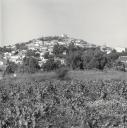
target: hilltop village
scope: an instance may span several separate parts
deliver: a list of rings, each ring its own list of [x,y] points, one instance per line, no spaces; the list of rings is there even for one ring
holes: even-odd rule
[[[69,46],[70,43],[74,43],[74,45],[83,48],[94,48],[98,46],[91,44],[85,41],[80,39],[70,38],[66,35],[61,35],[63,36],[46,37],[43,37],[36,39],[31,40],[27,42],[19,43],[7,46],[5,46],[2,48],[1,49],[1,56],[0,65],[3,65],[5,61],[5,60],[9,60],[17,64],[22,64],[23,58],[25,57],[27,50],[31,50],[35,51],[35,53],[39,54],[39,64],[42,65],[42,63],[45,63],[47,59],[44,58],[44,54],[48,52],[51,56],[53,53],[53,48],[55,44],[58,44],[66,47]],[[112,49],[108,47],[104,46],[100,48],[102,49],[100,50],[104,50],[108,53],[110,53]],[[56,58],[54,59],[59,59],[64,63],[62,58]],[[66,55],[66,51],[64,51],[63,54]],[[3,52],[2,50],[3,48]]]

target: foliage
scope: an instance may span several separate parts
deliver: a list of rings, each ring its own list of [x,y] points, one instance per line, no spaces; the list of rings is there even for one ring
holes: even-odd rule
[[[30,50],[32,49],[28,50],[27,49],[26,56],[27,57],[31,57],[31,56],[35,57],[36,55],[36,54],[35,50]]]
[[[0,53],[11,52],[13,49],[6,46],[2,47],[0,47]]]
[[[45,59],[49,59],[49,52],[45,52],[44,57]]]
[[[25,43],[19,43],[15,44],[17,50],[27,50],[28,49]]]
[[[18,65],[13,62],[8,61],[6,69],[4,73],[4,74],[8,74],[15,73],[16,69],[17,71]]]
[[[77,48],[74,43],[75,42],[71,42],[67,48],[67,52],[68,54],[73,52],[77,50]]]
[[[36,58],[40,58],[40,53],[38,52],[36,52],[35,55]]]
[[[65,67],[60,67],[60,68],[56,70],[57,78],[63,80],[63,79],[67,79],[68,72],[69,70]]]
[[[112,60],[113,60],[113,61],[118,59],[120,55],[121,54],[116,51],[116,50],[112,50],[112,51],[109,55],[108,53],[108,57]]]
[[[97,49],[97,51],[96,49],[93,57],[93,58],[91,62],[93,66],[93,68],[97,68],[98,69],[103,70],[107,62],[108,62],[106,57],[104,53]]]
[[[49,59],[54,58],[54,55],[53,54],[49,54],[49,52],[45,52],[44,57],[45,59]]]
[[[58,41],[64,41],[69,38],[68,37],[67,35],[62,36],[64,37],[58,36],[53,36],[41,37],[40,40],[43,41],[53,41],[51,40],[55,41],[53,40]]]
[[[119,61],[117,61],[115,66],[116,68],[116,70],[123,71],[125,72],[125,64],[123,62]]]
[[[69,55],[68,54],[66,58],[67,64],[71,69],[83,69],[83,62],[81,54],[83,54],[79,51],[72,51],[74,52],[70,52]]]
[[[127,96],[126,92],[127,88],[127,82],[119,80],[101,81],[102,80],[96,81],[76,81],[78,80],[66,81],[55,80],[49,81],[41,81],[41,82],[33,80],[27,77],[22,78],[12,79],[5,79],[0,81],[0,120],[2,128],[18,128],[22,127],[27,128],[74,128],[78,127],[81,128],[99,128],[108,127],[112,128],[127,127],[127,121],[126,123],[127,113]],[[103,100],[102,93],[106,93],[106,97]]]
[[[92,66],[91,61],[94,55],[94,51],[91,49],[87,49],[89,50],[84,51],[82,55],[83,63],[84,70],[85,69],[91,69],[93,65]]]
[[[32,57],[26,57],[23,59],[23,63],[21,67],[20,68],[20,72],[24,72],[22,73],[26,72],[29,73],[33,73],[37,72],[40,68],[39,63],[38,65],[38,60],[34,57],[30,56]]]
[[[45,62],[47,63],[44,63],[42,67],[44,71],[50,71],[58,69],[61,65],[61,62],[59,60],[55,61],[54,58],[50,58]]]
[[[61,45],[57,43],[57,44],[54,45],[53,50],[53,54],[57,57],[62,54],[63,54],[64,51],[66,51],[66,47],[63,45]]]
[[[106,54],[99,49],[98,48],[94,49],[90,49],[83,51],[80,49],[79,51],[77,48],[73,47],[71,47],[71,50],[70,50],[66,59],[68,66],[72,69],[91,69],[95,68],[101,70],[103,70],[105,66],[108,62],[106,55]]]

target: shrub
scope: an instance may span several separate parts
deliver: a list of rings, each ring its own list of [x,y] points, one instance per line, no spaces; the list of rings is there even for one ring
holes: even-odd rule
[[[56,69],[57,78],[60,79],[65,79],[69,76],[67,76],[68,74],[68,70],[69,72],[68,68],[64,67],[59,68],[57,71]]]
[[[8,64],[4,73],[4,74],[8,74],[15,73],[15,72],[17,69],[18,65],[13,62],[8,62]]]
[[[117,63],[116,61],[116,70],[120,71],[124,71],[125,73],[125,64],[122,62],[118,61]]]
[[[25,73],[34,73],[40,70],[40,65],[39,67],[38,60],[34,57],[25,57],[23,60],[23,64],[19,67],[19,71]]]
[[[42,67],[44,71],[51,71],[56,70],[61,66],[61,62],[58,60],[56,61],[52,58],[51,58],[47,60],[46,63],[43,64]]]

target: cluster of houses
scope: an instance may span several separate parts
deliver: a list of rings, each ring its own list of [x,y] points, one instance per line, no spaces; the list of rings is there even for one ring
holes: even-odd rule
[[[68,46],[70,43],[71,42],[75,44],[76,46],[89,48],[94,47],[94,48],[98,46],[95,46],[97,45],[91,44],[83,40],[79,39],[70,38],[66,37],[63,41],[55,40],[57,39],[52,40],[48,40],[34,39],[25,44],[26,45],[28,50],[34,50],[40,55],[39,64],[40,66],[48,60],[44,58],[44,54],[48,51],[51,56],[53,53],[53,48],[56,43],[60,44],[61,45]],[[3,59],[0,59],[0,66],[5,65],[6,61],[9,60],[17,64],[22,64],[23,60],[24,56],[25,57],[27,50],[18,50],[16,49],[16,45],[10,45],[7,47],[14,49],[13,51],[9,52],[5,52],[2,57],[0,57],[1,58]],[[102,46],[100,47],[102,51],[106,51],[108,55],[112,50],[110,47],[105,46]],[[61,58],[57,58],[59,57],[55,58],[55,60],[60,60],[62,64],[65,64],[65,60]],[[122,61],[123,60],[127,62],[127,57],[122,57]],[[66,55],[66,52],[63,54]],[[62,39],[64,36],[63,34]]]
[[[120,56],[118,60],[121,62],[124,62],[122,63],[127,64],[127,56]]]
[[[44,55],[47,51],[51,56],[53,53],[53,48],[56,43],[60,44],[61,45],[68,45],[69,43],[69,41],[65,41],[65,42],[55,40],[49,41],[43,41],[38,39],[34,39],[32,40],[28,43],[24,44],[26,45],[28,50],[33,50],[40,55],[39,62],[39,64],[40,66],[48,60],[44,58]],[[20,50],[16,49],[15,45],[10,45],[6,47],[9,48],[15,49],[10,52],[5,52],[1,58],[3,58],[0,61],[0,65],[5,65],[4,61],[10,60],[11,61],[17,64],[22,64],[23,60],[24,56],[25,57],[27,50]],[[63,65],[65,63],[64,59],[58,58],[53,58],[56,60],[60,60]],[[65,52],[64,54],[66,54]]]
[[[25,56],[26,52],[26,50],[23,50],[19,52],[17,51],[8,52],[4,53],[3,59],[12,61],[13,62],[17,64],[22,64],[22,61]],[[18,52],[17,54],[15,53]]]

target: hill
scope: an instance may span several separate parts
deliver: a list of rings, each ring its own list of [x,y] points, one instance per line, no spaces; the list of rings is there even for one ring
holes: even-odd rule
[[[61,44],[62,45],[70,45],[68,44],[73,43],[77,46],[85,48],[92,48],[99,47],[103,50],[111,51],[112,49],[112,48],[105,46],[101,46],[93,44],[83,40],[84,39],[78,39],[70,37],[67,35],[63,35],[59,36],[52,36],[42,37],[35,39],[30,40],[27,42],[16,43],[16,44],[5,46],[2,48],[12,49],[19,50],[17,49],[21,50],[26,49],[26,47],[29,49],[38,49],[43,51],[45,47],[46,50],[51,49],[53,48],[51,47],[57,43]]]
[[[34,51],[38,54],[40,54],[40,63],[47,61],[44,58],[44,54],[48,52],[48,53],[52,55],[53,53],[53,51],[54,45],[59,44],[60,46],[67,47],[72,43],[77,47],[84,49],[93,48],[97,48],[98,46],[101,50],[102,51],[109,53],[113,50],[112,48],[105,46],[99,46],[88,42],[81,39],[72,38],[66,35],[61,35],[63,36],[52,36],[42,37],[35,39],[33,39],[27,42],[24,42],[15,44],[2,47],[0,47],[0,52],[3,57],[5,60],[9,59],[9,60],[14,62],[18,64],[21,64],[25,56],[27,51],[29,50],[33,50]],[[65,54],[66,56],[66,51]]]

